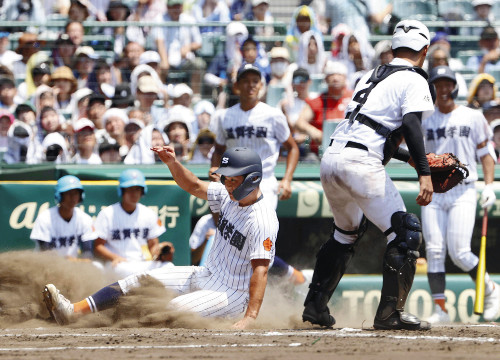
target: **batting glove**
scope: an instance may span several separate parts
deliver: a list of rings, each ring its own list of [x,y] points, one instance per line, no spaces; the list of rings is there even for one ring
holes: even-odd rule
[[[496,197],[495,193],[493,189],[492,184],[489,184],[485,186],[483,191],[481,195],[481,207],[484,208],[489,208],[495,203]]]

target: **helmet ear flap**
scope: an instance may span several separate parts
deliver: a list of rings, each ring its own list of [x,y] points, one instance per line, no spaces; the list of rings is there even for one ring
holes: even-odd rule
[[[226,177],[223,175],[221,175],[220,181],[224,186],[225,184]]]
[[[262,172],[253,172],[248,174],[247,174],[241,185],[236,188],[233,192],[234,198],[239,201],[249,195],[252,191],[258,187],[262,179]]]

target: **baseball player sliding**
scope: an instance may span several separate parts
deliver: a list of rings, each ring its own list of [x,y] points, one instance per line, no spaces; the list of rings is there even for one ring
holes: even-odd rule
[[[334,216],[334,229],[330,238],[319,250],[313,276],[304,305],[303,320],[329,327],[336,323],[329,311],[327,304],[344,273],[354,253],[355,244],[365,230],[364,216],[384,232],[388,241],[383,263],[383,283],[380,301],[374,321],[374,328],[382,329],[427,330],[430,325],[403,311],[413,281],[422,238],[420,222],[416,215],[407,213],[402,198],[383,166],[391,157],[408,160],[410,155],[416,165],[420,188],[416,203],[423,206],[431,203],[433,191],[429,167],[426,157],[420,120],[433,113],[433,103],[426,73],[421,69],[427,53],[430,37],[427,27],[417,20],[403,20],[396,25],[392,40],[394,59],[390,64],[380,66],[364,75],[356,87],[353,99],[346,109],[346,119],[341,122],[331,136],[331,144],[326,150],[321,161],[320,176],[323,188]],[[410,152],[397,147],[404,136]]]
[[[469,273],[473,280],[476,280],[478,257],[471,252],[471,240],[476,214],[477,197],[475,183],[478,178],[476,162],[476,158],[480,158],[483,168],[485,186],[481,198],[481,206],[486,209],[495,203],[496,197],[492,187],[494,176],[494,159],[490,154],[487,144],[493,134],[482,112],[455,104],[454,100],[458,93],[458,86],[454,72],[448,66],[438,66],[431,71],[429,80],[436,88],[436,109],[432,116],[424,120],[422,124],[425,140],[426,151],[438,154],[453,152],[463,163],[468,164],[469,176],[465,181],[446,193],[435,194],[432,203],[422,209],[422,217],[423,233],[426,245],[428,279],[435,306],[435,311],[428,321],[432,323],[447,323],[451,320],[445,307],[445,260],[447,251],[454,263],[462,270]],[[484,319],[491,322],[497,318],[500,305],[500,287],[492,281],[486,272],[485,277]]]
[[[216,171],[221,177],[221,182],[205,182],[200,180],[177,160],[173,147],[159,147],[152,148],[168,167],[178,185],[192,195],[208,201],[212,211],[219,214],[219,220],[213,245],[208,258],[206,266],[180,266],[168,268],[161,268],[130,276],[106,287],[83,300],[73,304],[60,293],[53,284],[47,284],[43,292],[46,305],[53,318],[60,324],[65,324],[73,320],[79,315],[109,308],[116,304],[118,298],[128,293],[132,288],[137,287],[141,276],[148,275],[159,281],[167,288],[180,294],[170,302],[177,310],[192,311],[206,317],[234,317],[244,313],[244,317],[235,323],[233,327],[241,329],[248,327],[258,315],[267,283],[268,268],[274,257],[276,240],[279,224],[275,210],[268,202],[264,201],[259,185],[262,178],[262,162],[255,152],[247,148],[235,148],[228,150],[223,154],[220,165]]]

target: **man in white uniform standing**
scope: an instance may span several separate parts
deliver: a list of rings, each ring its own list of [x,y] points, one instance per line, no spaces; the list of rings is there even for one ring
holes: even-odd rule
[[[410,156],[415,162],[420,188],[416,201],[421,207],[429,204],[432,199],[433,189],[421,131],[421,119],[430,115],[434,109],[426,74],[421,68],[425,59],[430,40],[429,30],[417,20],[403,20],[396,25],[392,40],[394,59],[390,64],[381,66],[363,76],[356,87],[353,99],[346,109],[346,119],[339,124],[331,137],[331,145],[326,149],[321,162],[320,175],[323,188],[334,216],[334,228],[331,237],[319,250],[313,276],[304,305],[303,320],[328,327],[335,325],[335,319],[330,314],[327,304],[344,273],[354,253],[354,246],[365,230],[365,217],[385,233],[388,242],[383,265],[383,283],[380,302],[375,316],[374,327],[380,329],[426,330],[431,326],[412,315],[404,312],[404,306],[414,278],[421,239],[421,228],[418,216],[408,213],[401,196],[383,166],[393,157],[407,161]],[[404,136],[410,152],[397,147]]]
[[[437,66],[430,72],[429,83],[434,84],[436,91],[436,109],[432,116],[422,122],[426,151],[438,154],[452,152],[469,168],[469,176],[460,184],[446,193],[435,194],[432,203],[422,209],[422,217],[423,233],[426,246],[428,279],[435,306],[434,314],[427,320],[432,323],[447,323],[451,320],[445,307],[445,261],[447,252],[453,263],[476,280],[478,257],[471,252],[471,240],[476,214],[477,196],[475,183],[478,179],[476,160],[478,157],[482,164],[485,185],[481,198],[481,205],[485,211],[494,204],[496,197],[492,187],[494,179],[494,159],[490,154],[487,144],[492,137],[492,132],[482,112],[454,103],[459,90],[455,74],[448,66]],[[493,321],[497,319],[500,305],[500,292],[499,285],[494,283],[486,272],[485,279],[484,320]]]
[[[259,187],[262,177],[262,162],[255,152],[247,148],[231,148],[223,154],[220,166],[216,171],[221,175],[221,182],[203,182],[176,160],[174,148],[166,146],[152,148],[167,165],[174,179],[180,187],[192,195],[208,201],[212,211],[219,214],[219,220],[213,245],[209,254],[206,266],[178,266],[170,268],[162,268],[130,276],[100,290],[96,293],[79,302],[72,304],[51,283],[45,286],[44,297],[48,310],[60,325],[75,319],[75,315],[103,310],[114,306],[119,298],[138,286],[140,277],[147,274],[159,281],[167,288],[180,294],[170,302],[177,310],[192,311],[206,317],[235,317],[244,313],[244,317],[234,324],[234,328],[245,329],[257,318],[262,303],[267,283],[268,269],[274,258],[276,240],[279,224],[275,210],[264,200]]]

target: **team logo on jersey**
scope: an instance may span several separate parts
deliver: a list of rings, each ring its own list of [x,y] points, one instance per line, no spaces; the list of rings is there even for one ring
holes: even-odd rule
[[[264,240],[263,245],[265,250],[267,251],[271,251],[273,243],[272,242],[270,239],[271,238],[266,238],[268,239]]]
[[[160,226],[162,226],[162,223],[160,219],[157,220],[157,225]]]

